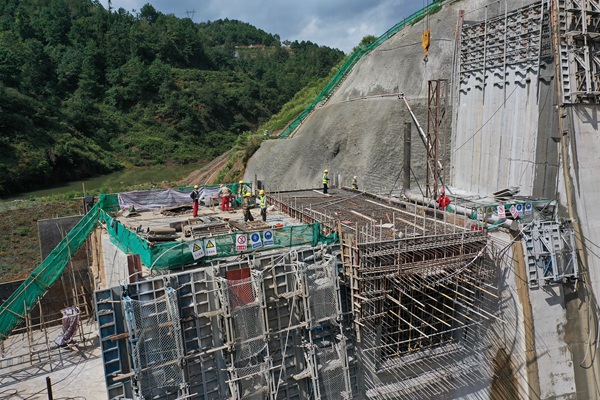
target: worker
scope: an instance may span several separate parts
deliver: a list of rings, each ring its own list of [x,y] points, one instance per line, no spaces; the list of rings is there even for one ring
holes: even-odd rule
[[[193,201],[193,218],[197,217],[198,211],[198,204],[200,196],[200,193],[198,185],[195,185],[193,190],[190,195],[190,196]]]
[[[238,182],[237,193],[237,197],[236,201],[237,205],[241,205],[245,192],[246,194],[246,190],[243,179]]]
[[[357,177],[358,176],[354,176],[352,180],[351,185],[352,189],[358,190]]]
[[[445,189],[442,188],[440,191],[440,195],[436,201],[437,201],[438,206],[441,210],[445,211],[448,205],[449,205],[451,201],[449,197],[447,197],[445,193]]]
[[[251,196],[252,196],[250,192],[246,192],[242,200],[242,207],[244,218],[244,222],[250,221],[254,221],[254,219],[250,211],[250,207]]]
[[[328,181],[329,183],[328,172],[330,172],[326,169],[325,168],[322,179],[323,187],[323,193],[326,194],[328,193]]]
[[[220,186],[219,195],[220,195],[222,200],[221,203],[221,210],[229,212],[230,210],[230,205],[231,191],[229,187],[225,185],[221,184]]]
[[[263,222],[266,222],[267,214],[267,200],[266,196],[265,191],[261,189],[259,192],[260,207],[261,211],[261,215]]]

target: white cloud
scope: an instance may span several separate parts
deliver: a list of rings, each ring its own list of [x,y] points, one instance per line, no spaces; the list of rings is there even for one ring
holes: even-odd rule
[[[173,14],[181,18],[192,16],[191,12],[194,11],[193,18],[194,22],[212,21],[225,18],[243,21],[272,34],[277,34],[284,40],[308,41],[321,45],[338,48],[348,53],[367,35],[379,36],[403,19],[424,6],[423,2],[411,0],[306,0],[302,2],[295,0],[175,0],[112,0],[113,9],[123,8],[128,11],[139,11],[144,4],[149,3],[156,9],[165,14]],[[107,9],[108,0],[100,0],[101,4]]]

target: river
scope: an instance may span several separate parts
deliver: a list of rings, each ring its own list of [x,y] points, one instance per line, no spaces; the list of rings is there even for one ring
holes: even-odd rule
[[[154,184],[159,185],[162,181],[173,182],[178,181],[184,178],[191,172],[200,168],[200,165],[184,165],[143,167],[127,169],[109,174],[82,180],[68,182],[48,188],[27,192],[12,196],[0,198],[1,202],[17,200],[29,199],[33,197],[43,197],[64,194],[74,192],[83,192],[85,187],[86,192],[91,190],[97,193],[100,189],[102,193],[112,193],[124,190],[124,188],[143,184]]]

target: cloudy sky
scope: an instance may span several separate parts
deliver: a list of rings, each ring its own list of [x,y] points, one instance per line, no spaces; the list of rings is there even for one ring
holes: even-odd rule
[[[404,18],[425,6],[428,0],[258,0],[112,0],[113,9],[123,8],[129,12],[140,10],[143,5],[149,3],[162,14],[173,14],[180,18],[193,17],[194,22],[212,21],[225,18],[243,21],[272,34],[278,34],[282,40],[310,41],[317,44],[337,48],[349,53],[360,41],[365,36],[370,35],[379,36]],[[99,0],[106,9],[108,6],[108,0]]]

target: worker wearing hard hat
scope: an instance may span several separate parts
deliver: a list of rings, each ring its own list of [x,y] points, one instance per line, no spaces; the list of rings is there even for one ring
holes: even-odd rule
[[[220,194],[222,200],[221,203],[221,210],[229,212],[230,210],[230,197],[232,193],[228,186],[227,186],[221,183],[219,191],[219,196]]]
[[[197,217],[198,209],[198,204],[200,196],[199,186],[195,185],[193,190],[190,194],[190,196],[193,202],[193,218]]]
[[[354,176],[352,180],[351,185],[352,189],[358,190],[357,177],[358,176]]]
[[[326,169],[325,168],[322,179],[323,187],[323,193],[326,194],[328,193],[328,184],[329,180],[328,173],[329,171]]]
[[[254,221],[254,219],[250,211],[250,203],[252,194],[250,192],[246,192],[242,200],[242,207],[244,218],[244,222],[250,221]]]
[[[267,198],[264,190],[261,189],[259,192],[259,197],[260,205],[261,215],[263,222],[266,222],[267,214]]]
[[[438,206],[441,210],[445,211],[447,207],[450,203],[451,202],[450,198],[446,196],[445,191],[446,190],[442,188],[440,191],[440,195],[437,200]]]
[[[238,182],[237,193],[237,205],[241,205],[243,198],[246,192],[248,192],[243,180],[241,180]]]

